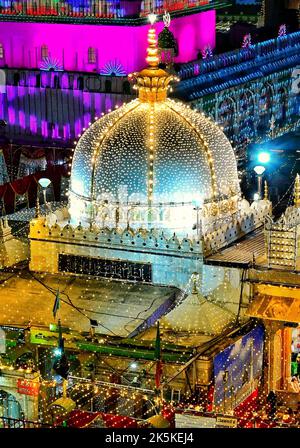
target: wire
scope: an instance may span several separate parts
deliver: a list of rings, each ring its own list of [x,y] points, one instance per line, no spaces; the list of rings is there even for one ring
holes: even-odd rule
[[[125,331],[129,331],[126,327],[132,322],[137,319],[140,319],[144,321],[142,322],[146,322],[147,321],[146,317],[145,319],[139,318],[140,314],[144,313],[150,310],[155,302],[159,298],[155,298],[147,308],[139,312],[136,317],[131,319],[128,323],[123,326],[123,327]]]
[[[238,310],[235,322],[235,325],[239,323],[240,315],[241,308],[242,304],[243,297],[244,283],[246,279],[247,268],[243,268],[242,272],[241,281],[240,296],[239,301]]]
[[[91,318],[81,310],[83,309],[74,305],[67,293],[63,292],[60,293],[65,296],[66,296],[68,301],[61,299],[62,302],[72,307],[73,308],[85,317],[91,322]],[[30,275],[38,282],[43,286],[51,293],[55,296],[57,294],[57,290],[49,286],[41,280],[39,278],[35,277],[33,273],[29,271]],[[119,337],[121,336],[115,333],[115,332],[104,325],[104,324],[97,322],[99,326],[103,327],[105,329],[115,336]]]

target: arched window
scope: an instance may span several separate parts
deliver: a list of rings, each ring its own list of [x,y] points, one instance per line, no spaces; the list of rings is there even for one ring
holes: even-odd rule
[[[4,51],[3,44],[0,44],[0,59],[3,59],[4,57]]]
[[[36,76],[36,87],[39,88],[41,87],[41,76],[42,75],[38,74]]]
[[[48,57],[49,55],[48,50],[48,46],[44,45],[42,45],[41,50],[41,58],[44,59]]]
[[[18,73],[14,73],[13,78],[13,84],[14,86],[18,86],[20,81],[20,74],[17,72]]]
[[[84,84],[84,82],[83,77],[78,77],[77,82],[77,89],[79,90],[83,90]]]
[[[89,47],[88,50],[88,62],[89,64],[93,64],[96,63],[96,49],[92,47]]]
[[[58,76],[56,75],[54,76],[53,85],[54,89],[59,89],[60,87],[60,81]]]
[[[130,85],[129,81],[124,81],[123,84],[123,93],[127,95],[130,95],[131,93]]]

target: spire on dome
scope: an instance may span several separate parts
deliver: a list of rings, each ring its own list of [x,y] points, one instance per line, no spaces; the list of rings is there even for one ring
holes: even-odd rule
[[[158,68],[159,60],[158,50],[156,32],[156,31],[152,24],[150,28],[148,31],[148,38],[147,36],[148,43],[147,52],[146,63],[147,61],[149,67]]]
[[[177,77],[170,74],[166,71],[160,68],[159,67],[159,54],[157,42],[156,31],[153,25],[156,18],[155,14],[150,14],[149,19],[151,23],[151,27],[148,31],[148,43],[146,60],[148,67],[139,72],[134,73],[128,76],[137,80],[137,88],[139,92],[139,99],[144,102],[148,102],[153,103],[159,101],[164,101],[167,97],[167,91],[171,81],[179,80]]]

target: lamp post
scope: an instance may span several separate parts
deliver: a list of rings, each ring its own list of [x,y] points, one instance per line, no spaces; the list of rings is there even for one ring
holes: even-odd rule
[[[47,189],[51,183],[51,180],[47,178],[40,178],[38,182],[39,186],[42,188],[44,201],[45,206],[47,206],[46,193]]]
[[[262,177],[265,171],[266,170],[264,166],[260,165],[254,167],[254,170],[257,176],[258,186],[258,191],[259,199],[263,198],[262,197]]]

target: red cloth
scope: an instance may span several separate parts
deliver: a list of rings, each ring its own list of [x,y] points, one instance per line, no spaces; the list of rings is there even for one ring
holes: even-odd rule
[[[26,176],[26,177],[19,179],[16,180],[9,184],[15,194],[22,195],[26,193],[27,193],[30,184],[32,180],[31,176]]]
[[[77,410],[73,410],[69,415],[67,423],[68,427],[73,427],[82,428],[87,427],[92,424],[95,419],[100,416],[103,420],[107,428],[137,428],[137,421],[132,418],[124,416],[110,414],[106,414],[101,412],[92,412]]]
[[[162,373],[163,373],[162,365],[162,361],[161,360],[157,360],[156,363],[155,384],[157,389],[160,387],[160,382]]]
[[[35,207],[38,185],[38,180],[43,177],[51,179],[55,202],[60,200],[60,185],[62,176],[68,176],[68,167],[65,165],[56,165],[45,170],[23,178],[0,186],[0,198],[3,198],[4,205],[6,214],[14,213],[15,209],[15,203],[16,195],[22,195],[27,193],[28,195],[29,207]]]

